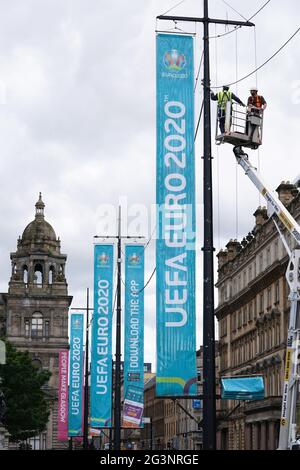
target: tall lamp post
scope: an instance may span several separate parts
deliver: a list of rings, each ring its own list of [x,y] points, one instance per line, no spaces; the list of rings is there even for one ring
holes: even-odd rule
[[[72,308],[71,310],[86,310],[86,328],[85,351],[85,370],[84,391],[84,410],[83,433],[83,449],[88,449],[88,436],[89,414],[89,325],[89,311],[92,310],[93,312],[93,308],[89,308],[89,288],[87,288],[86,299],[87,297],[87,302],[86,307],[82,308]]]
[[[121,444],[121,308],[121,272],[122,254],[121,243],[122,239],[138,239],[145,238],[142,236],[121,236],[121,208],[119,205],[118,216],[118,235],[114,236],[104,236],[98,235],[93,238],[110,239],[117,239],[117,304],[116,327],[116,343],[115,366],[114,404],[114,450],[120,450]]]
[[[205,378],[203,388],[204,395],[203,400],[203,447],[207,450],[216,448],[216,419],[215,364],[215,339],[214,316],[214,262],[213,258],[214,254],[213,239],[213,198],[212,186],[211,123],[210,92],[210,73],[209,50],[209,23],[228,25],[243,26],[254,26],[254,24],[248,21],[244,22],[209,18],[208,9],[208,0],[203,0],[203,18],[176,16],[170,16],[160,15],[156,19],[189,22],[202,22],[204,31],[203,40],[204,59],[203,64],[204,71],[203,78],[203,108],[204,112],[203,127],[203,140],[204,144],[203,163],[203,185],[204,219],[203,229],[204,233],[203,260],[203,357],[203,374]]]

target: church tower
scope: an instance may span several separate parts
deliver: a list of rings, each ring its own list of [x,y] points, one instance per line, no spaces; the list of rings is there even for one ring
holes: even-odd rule
[[[44,218],[44,210],[45,206],[40,192],[39,198],[35,206],[35,219],[25,228],[22,237],[18,239],[17,250],[10,255],[12,267],[8,293],[2,295],[6,309],[6,338],[19,349],[29,351],[36,366],[48,369],[52,372],[47,392],[52,403],[52,410],[48,424],[47,432],[36,438],[35,447],[51,449],[59,446],[56,439],[57,433],[57,406],[58,366],[59,350],[68,348],[68,313],[72,298],[68,293],[68,287],[65,275],[65,267],[67,256],[61,253],[60,239],[56,237],[54,229]]]

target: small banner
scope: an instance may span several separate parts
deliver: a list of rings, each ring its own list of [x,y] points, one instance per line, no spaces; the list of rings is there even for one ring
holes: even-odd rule
[[[157,303],[156,312],[157,334],[157,366],[156,395],[163,396],[196,395],[197,370],[196,365],[195,316],[195,180],[194,145],[194,90],[193,37],[170,34],[157,34],[157,178],[156,182],[157,222],[158,230],[156,248]]]
[[[61,350],[59,353],[59,375],[58,398],[58,440],[63,441],[68,439],[68,368],[69,354],[69,350]]]
[[[92,327],[92,345],[91,378],[91,409],[90,426],[95,428],[106,427],[111,427],[112,407],[112,313],[114,257],[114,244],[96,244],[94,250],[94,311]]]
[[[133,428],[142,427],[142,421],[144,402],[144,289],[144,245],[127,245],[125,249],[125,335],[124,385],[123,427],[131,427]]]
[[[83,334],[84,314],[72,314],[71,319],[70,355],[69,391],[68,435],[71,437],[82,436],[83,422],[83,353]]]

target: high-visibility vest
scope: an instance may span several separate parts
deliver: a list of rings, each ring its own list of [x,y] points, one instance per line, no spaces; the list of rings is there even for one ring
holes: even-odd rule
[[[226,108],[226,104],[228,100],[232,101],[232,92],[228,91],[220,91],[218,94],[218,105],[220,108],[225,110]]]
[[[262,96],[260,95],[257,95],[253,96],[255,97],[251,96],[251,102],[252,100],[251,105],[252,105],[258,108],[261,108],[263,104]]]

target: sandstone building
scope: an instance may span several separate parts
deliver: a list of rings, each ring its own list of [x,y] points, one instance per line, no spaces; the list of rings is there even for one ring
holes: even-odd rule
[[[17,241],[17,250],[10,255],[12,270],[7,293],[0,294],[0,328],[10,342],[14,344],[18,349],[29,351],[36,366],[49,369],[52,374],[48,386],[45,391],[52,404],[51,414],[48,422],[47,431],[31,440],[32,447],[38,449],[50,449],[63,446],[57,440],[57,399],[58,377],[58,360],[59,350],[68,348],[68,313],[72,298],[68,293],[68,287],[65,275],[65,267],[67,256],[61,253],[61,244],[52,227],[44,218],[44,204],[40,193],[36,208],[35,219],[26,227],[21,238]]]
[[[272,220],[268,218],[266,208],[260,206],[255,212],[255,228],[240,243],[236,240],[230,240],[226,246],[226,250],[218,252],[218,281],[219,305],[215,312],[219,325],[220,376],[227,376],[259,374],[264,377],[266,395],[264,400],[251,402],[221,401],[221,409],[218,415],[218,448],[229,449],[276,449],[278,441],[285,352],[289,310],[289,290],[285,277],[288,260],[287,254]],[[280,199],[286,206],[296,220],[300,220],[300,198],[297,188],[288,182],[282,182],[277,190]],[[281,225],[281,229],[286,236],[290,247],[294,248],[294,241]]]

